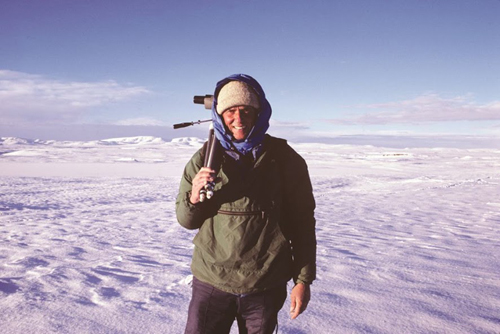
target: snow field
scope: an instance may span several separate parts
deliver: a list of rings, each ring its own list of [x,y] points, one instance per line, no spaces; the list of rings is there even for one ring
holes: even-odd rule
[[[192,239],[196,232],[183,229],[175,219],[175,198],[183,166],[201,143],[200,139],[188,138],[167,142],[151,137],[134,137],[95,142],[36,142],[10,138],[0,142],[0,333],[183,333],[190,296]],[[500,235],[499,231],[500,215],[500,150],[416,149],[388,149],[366,146],[291,144],[308,161],[317,203],[318,278],[312,287],[312,301],[307,311],[294,321],[288,318],[289,300],[280,313],[280,333],[500,333]]]

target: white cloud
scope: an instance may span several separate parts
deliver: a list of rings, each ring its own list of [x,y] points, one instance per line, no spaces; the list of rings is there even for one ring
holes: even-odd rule
[[[170,125],[163,122],[152,118],[148,118],[144,117],[145,118],[137,118],[127,119],[121,120],[115,123],[115,125],[130,126],[165,126]]]
[[[94,107],[104,106],[118,102],[123,101],[150,93],[145,87],[122,84],[112,80],[99,82],[81,82],[56,80],[37,75],[0,69],[0,121],[5,124],[12,124],[42,122],[56,123],[63,122],[75,122],[86,111]]]
[[[377,110],[377,111],[356,117],[343,119],[329,120],[334,123],[345,124],[377,124],[400,123],[422,123],[437,122],[460,121],[473,121],[500,120],[500,101],[495,101],[485,104],[481,104],[474,102],[471,95],[452,97],[454,98],[444,98],[436,94],[426,94],[410,100],[409,100],[359,106],[360,108]]]
[[[270,120],[270,125],[274,128],[282,128],[288,130],[306,130],[310,128],[309,124],[305,122],[293,122],[281,121],[273,119]]]

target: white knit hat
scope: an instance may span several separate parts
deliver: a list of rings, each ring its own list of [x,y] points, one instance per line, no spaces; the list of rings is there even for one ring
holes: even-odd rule
[[[251,87],[245,83],[240,81],[231,81],[223,86],[219,92],[217,99],[217,113],[220,115],[226,110],[232,107],[242,105],[254,107],[255,109],[259,109],[259,98],[255,91]]]

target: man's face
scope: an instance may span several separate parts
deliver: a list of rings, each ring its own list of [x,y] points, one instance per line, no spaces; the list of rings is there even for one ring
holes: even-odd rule
[[[224,122],[227,128],[232,134],[234,139],[238,141],[245,139],[253,127],[256,121],[257,111],[253,107],[247,106],[235,106],[224,111],[222,115]]]

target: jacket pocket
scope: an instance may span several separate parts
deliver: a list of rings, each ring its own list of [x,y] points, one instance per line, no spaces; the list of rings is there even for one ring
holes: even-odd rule
[[[272,219],[272,214],[264,210],[244,211],[219,210],[217,215],[204,223],[194,240],[195,245],[202,251],[204,260],[214,266],[223,268],[227,270],[254,271],[266,270],[270,263],[283,251],[288,252],[289,244],[280,229],[276,221]]]

